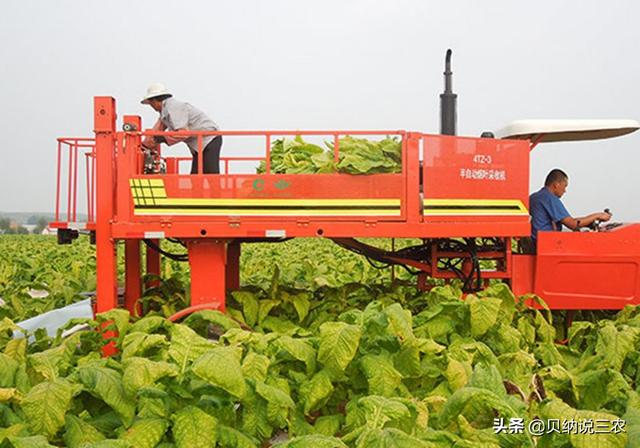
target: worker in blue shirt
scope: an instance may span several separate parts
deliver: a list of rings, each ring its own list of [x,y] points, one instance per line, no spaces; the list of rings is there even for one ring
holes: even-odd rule
[[[530,195],[530,210],[532,231],[531,238],[535,248],[537,240],[537,234],[541,231],[561,231],[563,225],[572,230],[576,230],[582,227],[587,227],[596,221],[609,221],[612,215],[607,212],[597,212],[583,217],[573,218],[564,206],[560,199],[566,191],[568,184],[568,175],[563,171],[559,169],[554,169],[548,173],[546,178],[544,187],[538,191]]]

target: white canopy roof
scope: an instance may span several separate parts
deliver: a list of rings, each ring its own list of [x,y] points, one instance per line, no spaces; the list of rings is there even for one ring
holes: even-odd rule
[[[518,139],[531,140],[537,143],[548,142],[591,140],[610,138],[624,135],[640,129],[640,122],[628,119],[582,120],[565,119],[559,120],[547,120],[534,119],[530,120],[520,120],[512,122],[496,133],[496,138],[509,139]]]

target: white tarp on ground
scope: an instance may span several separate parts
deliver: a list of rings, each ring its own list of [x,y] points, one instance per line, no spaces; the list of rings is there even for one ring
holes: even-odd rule
[[[93,319],[93,311],[91,303],[91,299],[87,299],[72,304],[65,307],[50,311],[15,324],[26,331],[32,332],[39,328],[44,328],[49,336],[55,337],[57,330],[67,324],[71,319],[78,318],[84,318]],[[14,337],[24,337],[24,334],[15,331]]]

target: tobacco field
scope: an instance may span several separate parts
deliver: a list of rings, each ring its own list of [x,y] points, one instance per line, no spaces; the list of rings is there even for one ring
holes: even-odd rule
[[[57,246],[54,237],[0,237],[0,447],[260,447],[299,448],[370,447],[543,448],[586,447],[619,448],[640,446],[640,309],[628,307],[618,313],[578,314],[567,333],[562,325],[564,316],[544,308],[530,309],[503,284],[496,283],[480,293],[464,297],[455,286],[436,285],[428,292],[417,292],[413,276],[401,269],[381,269],[325,240],[294,240],[283,243],[243,245],[241,263],[242,288],[229,294],[227,315],[214,311],[201,311],[176,324],[165,318],[188,304],[187,264],[163,259],[162,284],[146,291],[140,301],[147,314],[141,318],[119,309],[68,325],[86,324],[86,328],[63,338],[37,331],[27,339],[13,336],[19,321],[85,298],[81,293],[95,289],[95,252],[84,237],[67,246]],[[609,422],[600,434],[551,432],[539,434],[495,430],[496,421],[522,418],[526,424],[534,419]],[[110,337],[119,351],[109,358],[101,355],[105,337]],[[612,422],[624,420],[624,431],[615,431]]]

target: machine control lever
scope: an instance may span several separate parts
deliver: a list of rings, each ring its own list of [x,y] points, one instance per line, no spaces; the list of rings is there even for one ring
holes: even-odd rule
[[[602,230],[600,227],[601,222],[603,222],[599,219],[597,219],[589,226],[592,231],[598,232]],[[606,213],[610,215],[612,215],[612,214],[609,208],[605,208],[604,211]]]

